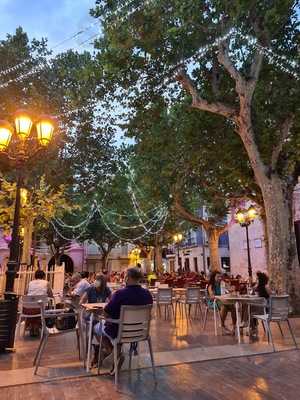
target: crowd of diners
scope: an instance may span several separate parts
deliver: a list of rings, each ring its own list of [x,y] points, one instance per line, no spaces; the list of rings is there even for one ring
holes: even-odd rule
[[[227,293],[244,294],[250,292],[266,299],[271,295],[268,286],[268,277],[265,273],[257,272],[255,282],[245,280],[239,275],[235,277],[215,272],[207,276],[203,272],[199,274],[194,272],[178,273],[168,273],[158,274],[154,272],[143,274],[141,268],[135,267],[119,273],[114,272],[109,274],[105,271],[99,273],[77,272],[72,275],[67,274],[65,278],[65,296],[80,298],[80,303],[108,303],[104,309],[104,316],[113,319],[119,319],[121,305],[139,305],[152,304],[153,299],[148,287],[154,286],[157,282],[167,284],[171,287],[182,287],[195,286],[207,289],[207,299],[208,305],[212,305],[216,296]],[[103,352],[100,356],[101,360],[112,356],[112,347],[111,340],[117,336],[118,326],[110,323],[98,322],[94,327],[94,334],[97,340],[102,336]],[[222,334],[233,334],[236,327],[236,317],[234,305],[224,304],[218,299],[216,303],[220,311]],[[52,291],[43,271],[37,270],[35,274],[35,279],[29,283],[27,295],[46,295],[53,298]],[[40,322],[38,318],[32,318],[27,322],[31,335],[37,335],[40,327]],[[119,289],[113,293],[107,282],[119,284]],[[251,328],[251,335],[257,334],[257,322],[253,320]],[[96,342],[94,346],[94,363],[98,358],[99,346]],[[232,321],[232,330],[226,326],[227,314],[230,313]],[[248,318],[246,308],[242,312],[242,321],[246,322]],[[118,369],[124,360],[120,348]]]

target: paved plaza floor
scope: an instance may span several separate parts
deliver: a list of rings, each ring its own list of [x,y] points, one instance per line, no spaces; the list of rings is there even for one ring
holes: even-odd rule
[[[114,386],[112,378],[108,376],[75,378],[43,383],[9,387],[0,389],[0,400],[99,400],[191,400],[298,400],[300,396],[300,382],[299,378],[300,362],[300,351],[284,351],[275,353],[250,357],[243,357],[193,363],[186,363],[175,366],[157,368],[157,386],[153,381],[150,369],[121,373],[118,391]]]
[[[284,368],[295,368],[299,372],[300,353],[293,350],[293,344],[286,328],[283,337],[275,323],[273,329],[277,353],[272,353],[272,347],[268,344],[262,328],[259,332],[259,340],[251,341],[247,335],[242,336],[242,343],[238,345],[236,337],[230,336],[214,335],[212,318],[203,332],[201,319],[187,319],[178,315],[176,319],[167,320],[158,317],[153,320],[151,331],[155,356],[155,361],[158,371],[158,388],[153,387],[149,356],[145,346],[140,347],[140,356],[136,357],[133,366],[134,370],[130,375],[125,361],[121,379],[121,385],[127,394],[121,394],[127,398],[133,398],[136,392],[140,399],[156,398],[158,399],[181,398],[182,392],[187,390],[188,398],[211,399],[279,399],[296,399],[300,397],[281,397],[274,397],[271,392],[273,380],[280,388],[280,380],[284,378],[275,367],[276,363],[284,363]],[[28,337],[18,339],[16,343],[16,353],[0,354],[0,400],[7,400],[3,393],[11,399],[19,399],[23,389],[26,396],[21,398],[58,399],[70,398],[74,400],[84,398],[91,399],[106,398],[107,391],[115,391],[111,377],[106,375],[107,371],[100,377],[94,377],[96,371],[86,372],[77,356],[75,334],[69,334],[50,339],[37,376],[33,375],[32,361],[39,341]],[[219,386],[224,381],[229,391],[231,383],[233,393],[243,393],[244,397],[229,397],[224,391],[224,398],[218,394]],[[291,319],[292,326],[300,345],[300,319]],[[87,395],[71,397],[75,387],[84,393],[87,389]],[[283,384],[290,390],[291,382],[287,379]],[[264,384],[268,397],[262,397]],[[295,370],[291,369],[291,377],[295,375]],[[148,395],[153,390],[154,398]],[[212,392],[208,391],[211,384]],[[245,379],[249,373],[249,380]],[[244,380],[244,385],[239,380]],[[60,392],[62,397],[57,397]],[[147,389],[144,393],[144,385]]]

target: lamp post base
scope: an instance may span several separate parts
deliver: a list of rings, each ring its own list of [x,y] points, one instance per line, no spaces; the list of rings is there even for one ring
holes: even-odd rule
[[[16,325],[17,321],[18,298],[16,294],[10,292],[6,292],[4,296],[4,300],[0,300],[0,352],[9,351],[13,351],[14,346],[15,332]]]

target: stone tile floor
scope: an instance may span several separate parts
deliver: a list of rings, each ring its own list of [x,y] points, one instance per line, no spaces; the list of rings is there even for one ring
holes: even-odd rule
[[[161,318],[154,318],[151,331],[154,348],[156,365],[159,367],[204,361],[267,353],[272,352],[272,348],[268,344],[261,328],[258,341],[251,342],[247,336],[243,336],[241,345],[238,345],[235,337],[229,336],[214,335],[212,319],[208,323],[206,332],[202,331],[202,322],[198,319],[188,319],[177,316],[177,319],[165,320]],[[86,373],[78,361],[76,350],[76,343],[73,333],[50,339],[41,363],[42,367],[37,377],[33,377],[32,361],[39,341],[28,337],[18,339],[16,343],[16,352],[9,354],[0,354],[0,387],[36,382],[82,376],[86,376]],[[285,350],[293,348],[288,332],[284,330],[284,339],[275,324],[273,329],[277,350]],[[146,348],[142,345],[137,364],[133,364],[134,368],[149,368],[149,358]],[[292,325],[296,334],[300,339],[300,319],[291,319]]]
[[[56,381],[0,388],[0,400],[81,400],[85,399],[94,400],[212,400],[299,400],[300,382],[299,377],[300,367],[300,351],[292,351],[284,351],[263,355],[241,357],[192,363],[183,363],[179,365],[157,368],[157,385],[153,380],[151,369],[144,369],[120,374],[120,383],[118,389],[114,386],[112,378],[108,376],[73,378],[63,379]]]

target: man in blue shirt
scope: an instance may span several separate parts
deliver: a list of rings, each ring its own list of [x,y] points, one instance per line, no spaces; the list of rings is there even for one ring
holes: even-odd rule
[[[141,271],[136,268],[128,268],[125,278],[126,287],[115,292],[109,302],[104,309],[105,316],[112,319],[119,319],[122,305],[145,305],[153,303],[152,295],[148,290],[141,287],[140,283],[143,277]],[[115,339],[118,334],[118,324],[115,324],[107,322],[103,325],[100,321],[94,328],[95,335],[99,338],[102,334],[102,337],[105,355],[112,353],[113,348],[110,339]],[[119,369],[123,359],[120,358],[120,361],[118,367]]]

